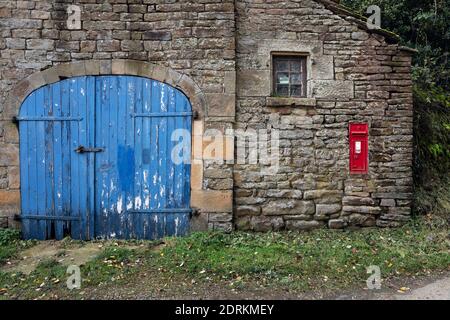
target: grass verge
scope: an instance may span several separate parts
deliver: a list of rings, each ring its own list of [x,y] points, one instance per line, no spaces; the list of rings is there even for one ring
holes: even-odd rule
[[[0,266],[5,263],[10,259],[12,259],[16,257],[19,251],[24,249],[30,246],[35,242],[31,241],[24,241],[20,240],[20,231],[13,229],[0,229]]]
[[[198,285],[204,283],[218,287],[217,292],[224,285],[243,290],[250,288],[271,288],[301,291],[343,288],[351,286],[364,287],[368,276],[366,271],[369,266],[376,265],[380,267],[383,279],[401,276],[422,275],[431,272],[450,270],[450,238],[448,225],[420,219],[398,229],[368,229],[356,231],[344,231],[318,230],[308,233],[283,232],[262,234],[237,232],[229,234],[219,233],[195,233],[186,238],[166,239],[166,245],[159,250],[154,250],[155,242],[143,242],[139,250],[122,247],[128,242],[120,242],[107,246],[99,256],[81,267],[83,292],[90,293],[89,297],[94,297],[99,287],[106,292],[115,287],[133,292],[140,283],[157,294],[157,287],[164,286],[166,292],[174,291],[167,279]],[[3,292],[3,298],[42,298],[73,297],[75,293],[67,293],[65,268],[56,261],[45,261],[29,276],[0,272],[0,288]]]
[[[416,221],[397,229],[369,229],[357,231],[334,232],[326,229],[302,234],[293,232],[260,234],[252,233],[212,234],[198,233],[186,238],[177,239],[173,245],[165,248],[156,260],[161,268],[172,273],[183,273],[195,278],[216,277],[234,282],[241,285],[250,282],[257,282],[264,285],[285,286],[290,288],[303,290],[325,287],[343,287],[359,283],[364,285],[367,278],[367,268],[372,265],[379,266],[384,278],[425,273],[431,270],[444,270],[450,267],[450,239],[447,227],[437,226],[421,221]]]

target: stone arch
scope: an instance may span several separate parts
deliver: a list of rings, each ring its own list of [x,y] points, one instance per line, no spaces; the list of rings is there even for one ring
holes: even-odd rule
[[[207,98],[200,88],[188,75],[180,73],[168,67],[142,61],[132,60],[87,60],[77,62],[63,63],[32,74],[15,85],[8,95],[5,107],[0,116],[0,121],[13,121],[19,114],[20,108],[27,96],[37,89],[46,85],[52,84],[71,77],[83,76],[120,75],[141,76],[165,83],[183,92],[190,101],[192,109],[195,114],[193,118],[192,137],[191,192],[191,207],[197,212],[211,212],[210,198],[212,197],[220,203],[226,203],[213,211],[225,208],[219,212],[231,212],[232,208],[231,192],[226,198],[221,191],[205,190],[203,185],[204,175],[203,177],[204,165],[202,150],[202,140],[207,111]],[[12,208],[10,213],[18,213],[20,209],[20,184],[16,189],[12,190],[11,201]],[[19,141],[12,143],[8,143],[4,146],[12,149],[7,152],[16,160],[13,164],[18,167],[19,149]],[[193,230],[206,230],[207,226],[203,227],[203,223],[200,223],[201,227],[197,227],[198,222],[194,223]],[[15,179],[19,180],[19,170],[16,170]],[[6,210],[4,206],[0,205],[0,213]],[[202,220],[194,215],[193,219]]]
[[[203,119],[206,114],[206,97],[197,84],[188,76],[167,67],[142,61],[134,60],[88,60],[77,62],[63,63],[33,74],[18,83],[11,92],[8,100],[6,114],[7,117],[13,117],[17,116],[21,105],[27,96],[32,92],[40,87],[60,81],[67,78],[81,76],[110,75],[122,75],[139,76],[148,78],[162,82],[172,86],[183,92],[188,98],[190,102],[196,118]]]

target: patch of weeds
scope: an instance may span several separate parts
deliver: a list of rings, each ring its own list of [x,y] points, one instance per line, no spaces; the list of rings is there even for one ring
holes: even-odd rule
[[[19,251],[27,248],[33,245],[36,241],[23,241],[19,239],[21,234],[19,230],[13,229],[0,229],[0,266],[6,262],[10,259],[16,257]]]
[[[0,229],[0,246],[3,246],[11,244],[19,240],[20,240],[20,231],[15,229],[2,229],[4,228]]]
[[[55,256],[58,257],[64,257],[67,253],[67,251],[63,249],[64,250],[59,250],[56,254]]]
[[[3,298],[13,298],[18,297],[27,299],[31,299],[44,296],[49,292],[51,292],[65,285],[66,277],[66,267],[60,264],[55,259],[48,259],[39,263],[36,268],[31,274],[27,275],[20,273],[0,273],[0,286],[3,291]]]
[[[87,264],[81,267],[83,283],[87,285],[101,285],[110,282],[118,282],[124,279],[129,275],[134,273],[142,262],[142,257],[136,251],[116,246],[106,247],[100,255],[93,260],[86,263]]]
[[[66,237],[60,241],[60,246],[64,249],[68,249],[82,246],[86,244],[86,242],[80,240],[76,240],[69,237]]]

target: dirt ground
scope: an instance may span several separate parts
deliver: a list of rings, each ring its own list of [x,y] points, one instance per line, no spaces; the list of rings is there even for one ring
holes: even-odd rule
[[[1,270],[7,272],[21,272],[27,275],[34,271],[38,264],[42,261],[50,259],[54,259],[65,266],[72,265],[82,265],[93,259],[102,252],[106,244],[101,242],[83,242],[81,243],[73,242],[69,244],[59,241],[41,241],[38,244],[20,252],[19,257],[2,267]],[[127,246],[122,245],[121,248],[135,249],[140,246],[126,245]]]
[[[72,298],[83,299],[192,299],[200,300],[217,299],[236,299],[240,300],[255,299],[273,299],[277,300],[294,299],[370,300],[450,300],[450,273],[432,274],[418,278],[400,278],[382,282],[381,290],[367,290],[362,283],[359,287],[343,290],[321,290],[306,292],[299,292],[270,287],[264,287],[257,283],[248,284],[235,288],[228,283],[214,280],[199,283],[183,275],[163,274],[157,270],[147,269],[138,272],[126,285],[112,284],[73,291],[59,291],[46,297],[50,299]],[[64,265],[82,265],[96,257],[103,250],[105,243],[98,242],[82,243],[73,243],[68,246],[61,242],[55,241],[45,241],[21,252],[20,257],[1,267],[2,271],[19,272],[30,274],[42,260],[52,258]],[[136,249],[140,246],[126,245],[130,249]]]

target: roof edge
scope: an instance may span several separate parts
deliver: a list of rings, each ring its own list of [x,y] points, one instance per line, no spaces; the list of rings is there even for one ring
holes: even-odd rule
[[[398,49],[402,51],[405,51],[410,53],[415,54],[419,52],[417,49],[405,46],[399,46],[399,48]]]

